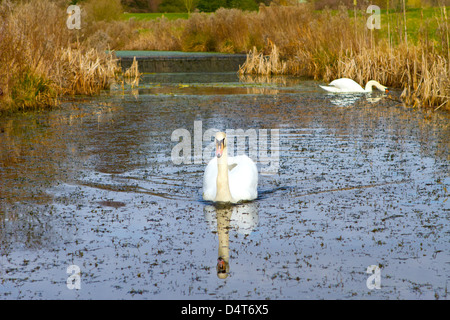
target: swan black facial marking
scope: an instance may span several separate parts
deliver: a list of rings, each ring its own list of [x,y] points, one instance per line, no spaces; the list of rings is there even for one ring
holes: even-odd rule
[[[224,147],[225,143],[225,138],[221,139],[223,140],[214,139],[216,140],[216,144],[221,145],[223,145]]]

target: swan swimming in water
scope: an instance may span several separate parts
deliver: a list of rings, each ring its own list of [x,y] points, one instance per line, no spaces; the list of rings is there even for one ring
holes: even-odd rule
[[[227,150],[227,140],[225,132],[219,132],[215,135],[216,151],[216,156],[208,164],[205,169],[203,183],[203,199],[208,201],[221,202],[227,202],[236,203],[240,201],[249,201],[257,198],[257,193],[258,173],[256,165],[247,155],[241,155],[234,157],[228,157]]]
[[[388,88],[382,85],[374,80],[370,80],[363,89],[358,83],[351,79],[345,78],[341,78],[332,81],[328,86],[324,86],[320,85],[320,87],[327,91],[332,92],[371,92],[374,85],[378,90],[383,91],[386,93],[388,92]]]

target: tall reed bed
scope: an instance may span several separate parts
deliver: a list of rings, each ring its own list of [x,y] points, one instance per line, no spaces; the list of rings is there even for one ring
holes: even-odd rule
[[[446,108],[450,110],[450,71],[448,61],[445,57],[436,53],[427,52],[422,48],[416,45],[400,45],[397,47],[389,49],[388,44],[378,45],[376,51],[370,49],[364,48],[359,52],[354,52],[340,57],[336,64],[328,67],[330,71],[326,74],[332,74],[338,77],[346,77],[351,78],[360,83],[365,83],[371,79],[376,79],[380,82],[388,86],[402,89],[401,97],[405,103],[412,106],[437,108]],[[326,81],[332,80],[333,77],[325,77]]]
[[[13,106],[24,108],[36,106],[51,105],[55,103],[54,98],[58,88],[52,82],[49,77],[52,69],[56,46],[64,41],[64,36],[59,29],[58,24],[48,22],[58,20],[55,4],[40,2],[19,5],[4,1],[0,5],[0,85],[4,95],[0,98],[0,110],[8,109]]]

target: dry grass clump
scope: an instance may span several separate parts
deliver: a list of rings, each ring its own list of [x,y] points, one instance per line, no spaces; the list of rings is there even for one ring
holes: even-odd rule
[[[123,12],[123,8],[120,0],[88,0],[77,3],[82,7],[86,14],[85,16],[88,20],[88,22],[95,21],[115,21],[119,20]]]
[[[103,50],[124,48],[131,40],[137,38],[139,31],[142,27],[142,23],[130,18],[128,21],[121,20],[123,9],[120,0],[89,0],[77,3],[81,9],[81,32],[78,33],[79,40],[89,48],[95,48],[100,51]]]
[[[254,23],[251,22],[256,15],[254,12],[246,12],[236,9],[225,9],[221,8],[214,13],[193,13],[188,20],[184,19],[170,20],[164,17],[151,21],[141,22],[139,33],[137,37],[132,39],[123,47],[127,50],[164,50],[171,51],[176,50],[200,52],[222,52],[226,53],[245,52],[254,45],[261,47],[262,40]]]
[[[132,20],[128,21],[116,21],[112,22],[108,21],[93,21],[86,29],[82,29],[83,33],[78,40],[87,48],[93,48],[99,51],[114,50],[123,49],[130,43],[131,39],[137,38],[139,34],[139,23]]]
[[[247,58],[245,62],[239,69],[239,74],[249,74],[268,75],[272,75],[285,74],[287,70],[287,66],[286,62],[280,61],[279,53],[276,45],[273,45],[271,53],[267,56],[260,52],[259,53],[255,46],[252,51],[247,54]]]
[[[111,81],[119,71],[119,67],[115,58],[111,55],[92,49],[85,51],[78,49],[72,49],[69,47],[61,50],[59,65],[60,66],[59,75],[55,81],[59,81],[58,83],[64,94],[79,94],[92,95],[97,93],[101,90],[108,88]]]
[[[246,12],[236,9],[227,9],[221,8],[213,14],[199,13],[194,13],[186,22],[182,37],[182,49],[185,51],[212,51],[228,53],[244,52],[256,44],[256,39],[263,39],[258,35],[254,36],[258,31],[257,23],[253,23],[257,14],[254,12]]]

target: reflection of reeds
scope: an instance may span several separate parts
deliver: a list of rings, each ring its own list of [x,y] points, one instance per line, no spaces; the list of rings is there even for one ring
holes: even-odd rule
[[[287,81],[286,77],[281,76],[279,77],[275,77],[267,74],[263,75],[257,74],[239,73],[238,76],[239,77],[239,81],[244,83],[261,84],[273,84],[286,85]]]

